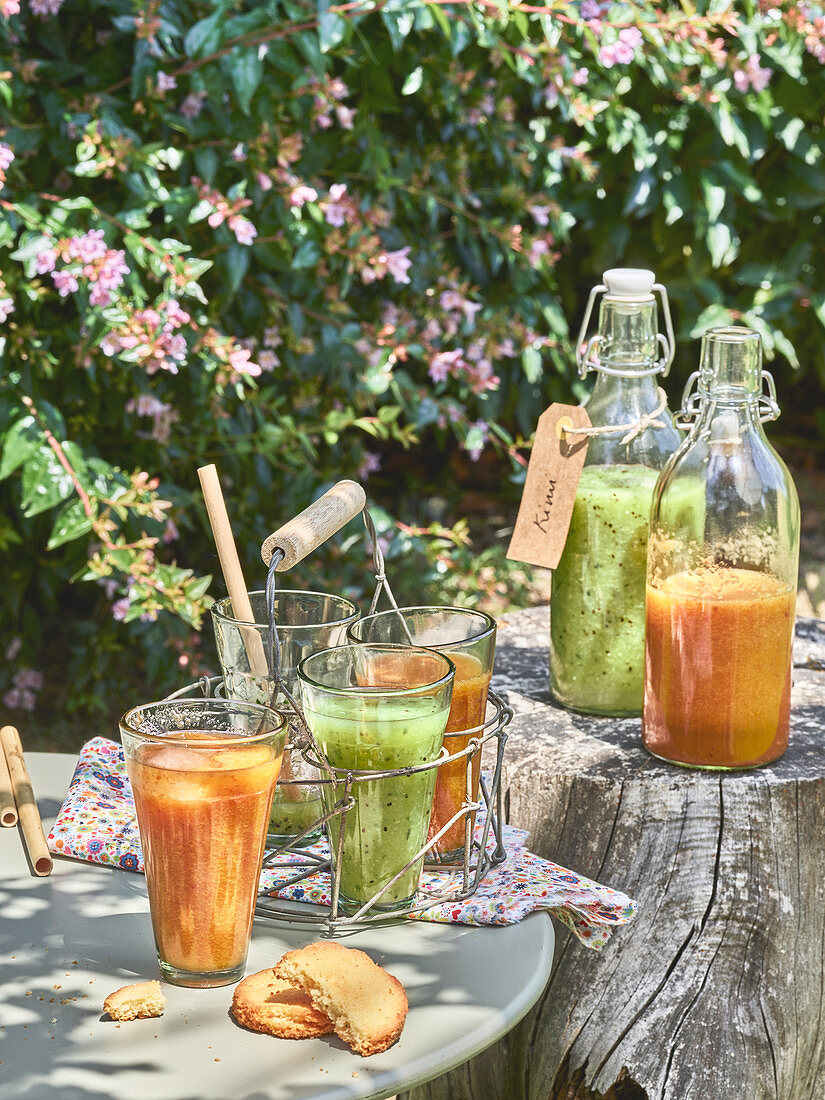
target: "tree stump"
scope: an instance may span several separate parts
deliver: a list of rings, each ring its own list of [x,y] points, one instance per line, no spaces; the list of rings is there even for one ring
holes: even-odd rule
[[[545,606],[502,618],[493,686],[506,693],[516,712],[507,746],[505,784],[509,822],[529,830],[530,850],[628,893],[639,901],[639,915],[629,927],[618,929],[602,952],[589,951],[558,925],[555,964],[544,996],[521,1024],[488,1051],[436,1081],[405,1094],[407,1100],[823,1100],[825,1088],[825,622],[797,621],[790,747],[779,761],[763,769],[727,774],[692,771],[658,762],[641,748],[639,719],[601,719],[577,715],[552,706],[548,690],[548,611]]]

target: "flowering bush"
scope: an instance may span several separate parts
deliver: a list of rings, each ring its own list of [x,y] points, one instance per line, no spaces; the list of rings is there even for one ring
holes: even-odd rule
[[[669,287],[683,341],[683,371],[694,355],[686,340],[710,324],[737,318],[762,330],[768,352],[825,376],[823,254],[814,244],[825,188],[821,132],[825,22],[819,7],[793,3],[666,7],[596,2],[512,5],[495,2],[271,0],[0,0],[6,69],[0,76],[0,329],[4,359],[0,393],[0,537],[10,653],[0,683],[8,708],[35,706],[45,643],[69,647],[70,705],[88,705],[106,677],[133,663],[160,687],[178,663],[199,672],[198,642],[215,560],[194,470],[214,460],[222,475],[249,585],[263,582],[258,547],[267,534],[341,475],[364,480],[400,596],[472,601],[485,592],[505,604],[512,579],[495,532],[511,519],[530,435],[543,404],[575,393],[570,340],[590,284],[619,262],[652,267]],[[289,582],[362,593],[371,585],[361,538],[347,530]],[[478,512],[490,531],[471,547],[462,507]]]

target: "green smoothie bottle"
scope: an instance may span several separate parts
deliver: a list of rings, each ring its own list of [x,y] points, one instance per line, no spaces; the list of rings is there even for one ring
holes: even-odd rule
[[[629,716],[641,714],[643,697],[646,555],[651,499],[660,469],[681,441],[657,378],[667,374],[674,355],[674,339],[666,292],[649,270],[619,268],[604,272],[603,283],[592,289],[576,347],[580,377],[596,372],[595,386],[585,406],[593,426],[564,551],[552,578],[550,666],[552,694],[557,702],[570,709],[598,715]],[[587,329],[596,298],[601,292],[598,333],[586,341]],[[656,290],[661,296],[667,337],[658,332]]]

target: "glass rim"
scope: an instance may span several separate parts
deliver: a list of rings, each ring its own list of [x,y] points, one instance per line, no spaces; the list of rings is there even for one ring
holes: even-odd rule
[[[479,632],[451,642],[436,642],[431,644],[413,643],[415,647],[439,651],[481,641],[497,631],[497,622],[487,613],[477,609],[448,605],[419,605],[411,607],[394,608],[379,612],[375,612],[361,617],[347,627],[347,637],[356,629],[358,624],[392,615],[404,615],[408,612],[426,612],[435,611],[477,617],[485,621],[485,626]],[[355,638],[355,644],[380,644],[363,642],[363,639]],[[395,643],[380,643],[384,644],[397,644]]]
[[[275,593],[276,600],[279,595],[287,596],[318,597],[335,601],[352,609],[351,613],[332,619],[328,619],[315,623],[285,624],[275,623],[277,631],[315,630],[324,627],[346,626],[359,617],[359,609],[354,602],[345,597],[332,593],[310,590],[278,589]],[[220,609],[220,605],[231,605],[231,597],[227,595],[216,601],[210,607],[210,612],[215,618],[232,625],[240,625],[268,629],[269,623],[253,622],[238,619]],[[257,589],[248,592],[249,597],[260,595],[266,598],[266,590]]]
[[[288,730],[287,716],[281,711],[270,706],[233,699],[211,697],[191,699],[164,699],[136,705],[123,714],[118,722],[120,733],[161,744],[180,744],[184,739],[178,735],[186,732],[186,727],[174,733],[159,733],[137,728],[133,723],[133,716],[150,708],[164,708],[190,712],[209,708],[224,712],[233,711],[247,712],[250,716],[262,719],[271,714],[278,720],[275,728],[262,732],[235,734],[228,730],[225,737],[221,731],[211,731],[217,734],[214,738],[206,737],[188,743],[191,748],[213,748],[217,746],[253,744],[261,742],[281,733],[286,734]]]
[[[368,695],[372,698],[382,697],[393,698],[412,696],[431,689],[446,686],[455,673],[455,665],[446,655],[428,647],[403,645],[395,643],[370,643],[357,642],[328,648],[309,655],[300,661],[297,668],[298,680],[310,686],[334,695],[351,698],[354,694]],[[311,662],[332,653],[344,654],[356,650],[379,650],[408,655],[416,651],[446,662],[448,669],[444,675],[434,680],[408,687],[396,688],[355,684],[343,687],[335,687],[321,682],[313,678],[304,667]]]

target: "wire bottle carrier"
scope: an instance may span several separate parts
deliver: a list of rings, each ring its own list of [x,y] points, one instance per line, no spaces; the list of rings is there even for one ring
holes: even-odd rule
[[[305,719],[300,702],[282,676],[280,643],[275,615],[276,575],[289,569],[360,512],[370,544],[376,585],[369,611],[375,613],[383,592],[392,610],[399,611],[386,574],[385,561],[361,486],[343,481],[264,541],[261,552],[267,568],[266,593],[268,620],[265,649],[272,687],[269,705],[286,714],[290,728],[288,752],[299,754],[321,779],[281,778],[278,784],[330,786],[338,798],[319,818],[278,847],[267,847],[263,866],[279,874],[277,884],[259,893],[255,914],[269,919],[325,925],[330,931],[365,922],[376,922],[420,912],[437,905],[460,902],[473,895],[487,872],[506,858],[502,828],[503,818],[502,777],[503,757],[512,710],[501,696],[489,690],[485,722],[461,733],[470,737],[465,747],[451,754],[443,747],[438,758],[428,763],[395,769],[362,771],[333,766],[323,753]],[[467,797],[458,810],[397,873],[351,915],[341,912],[339,868],[342,860],[346,818],[356,804],[355,794],[359,784],[385,779],[407,778],[462,759],[465,763]],[[426,880],[409,905],[388,913],[379,908],[382,898],[422,857]],[[294,900],[288,895],[299,884],[325,873],[330,879],[329,905]],[[315,846],[301,847],[306,836],[338,817],[335,858]],[[435,849],[440,839],[462,819],[464,823],[464,842],[460,859],[444,860]],[[200,691],[205,696],[225,694],[222,677],[205,677],[171,695],[171,699]],[[476,758],[482,759],[478,801],[470,801]],[[412,644],[403,616],[399,616],[405,635]],[[332,844],[332,830],[326,830]]]

